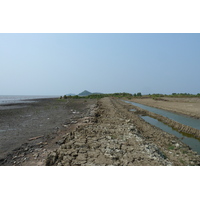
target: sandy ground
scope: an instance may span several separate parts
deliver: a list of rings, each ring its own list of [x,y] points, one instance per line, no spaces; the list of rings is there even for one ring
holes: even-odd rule
[[[145,105],[154,107],[167,110],[170,111],[187,115],[192,117],[199,118],[200,118],[200,98],[168,98],[164,97],[155,99],[149,98],[135,98],[130,101],[143,104]]]
[[[125,103],[118,99],[112,98],[104,98],[99,100],[83,100],[79,99],[75,100],[57,101],[39,103],[38,106],[29,106],[35,109],[30,109],[31,113],[38,108],[40,110],[36,116],[41,119],[37,121],[27,122],[26,130],[31,132],[22,141],[18,139],[18,148],[11,150],[10,155],[1,160],[1,165],[39,166],[43,165],[66,166],[106,166],[110,165],[119,166],[163,166],[200,165],[200,157],[197,153],[192,151],[189,147],[181,142],[178,138],[155,127],[147,123],[139,117],[136,113],[129,111],[133,106]],[[12,114],[14,119],[12,119],[14,127],[14,123],[15,119],[19,126],[17,116],[24,115],[17,113],[16,115]],[[44,125],[45,129],[40,129],[39,122],[43,119],[46,123]],[[45,137],[29,141],[28,139],[45,134]],[[51,123],[47,123],[49,117],[53,118]],[[26,121],[22,117],[21,121],[22,125]],[[23,114],[30,115],[27,109]],[[10,135],[7,139],[13,141]],[[49,109],[44,109],[48,105]],[[23,130],[20,134],[24,135]]]

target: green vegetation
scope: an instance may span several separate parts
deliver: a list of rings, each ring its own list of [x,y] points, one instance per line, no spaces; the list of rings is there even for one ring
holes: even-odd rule
[[[173,93],[170,95],[165,94],[161,94],[157,93],[159,94],[150,94],[145,96],[153,98],[164,97],[175,97],[179,98],[192,97],[200,97],[200,93],[195,94],[185,93]]]
[[[178,98],[193,97],[200,97],[200,93],[195,94],[183,93],[173,93],[170,95],[157,93],[145,95],[141,95],[143,94],[140,92],[132,94],[124,92],[122,93],[112,93],[108,94],[96,93],[91,93],[87,91],[84,91],[78,95],[68,95],[70,96],[65,95],[62,97],[61,95],[60,99],[94,99],[98,99],[102,98],[107,97],[128,98],[128,99],[135,98],[148,98],[148,97],[159,100],[159,98],[164,97],[174,97]]]
[[[174,150],[175,148],[175,146],[171,145],[169,147],[168,145],[168,150]]]
[[[173,94],[168,96],[177,97],[200,97],[200,93],[199,93],[195,95],[196,94],[182,93],[171,93]]]
[[[141,97],[142,96],[141,92],[137,92],[139,93],[134,93],[133,96],[136,97]]]
[[[74,99],[98,99],[106,97],[114,97],[123,98],[121,97],[131,98],[133,95],[129,93],[127,93],[123,92],[125,93],[121,93],[105,94],[93,94],[86,96],[77,96],[79,95],[73,96],[68,96],[64,95],[63,99],[69,99],[67,98]]]

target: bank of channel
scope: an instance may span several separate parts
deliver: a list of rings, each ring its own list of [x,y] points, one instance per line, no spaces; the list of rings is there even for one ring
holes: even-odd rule
[[[149,123],[165,131],[174,135],[179,138],[182,142],[186,144],[193,150],[200,154],[200,140],[197,139],[189,135],[182,133],[179,132],[170,127],[154,118],[147,116],[139,116],[143,119]],[[196,119],[192,118],[182,115],[176,114],[171,112],[156,108],[133,102],[129,101],[123,101],[125,102],[133,105],[148,111],[151,112],[158,114],[178,122],[185,125],[195,128],[200,130],[200,119]],[[130,110],[133,111],[135,110]]]

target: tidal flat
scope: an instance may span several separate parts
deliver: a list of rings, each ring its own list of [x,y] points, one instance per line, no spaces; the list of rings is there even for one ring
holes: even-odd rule
[[[135,107],[120,100],[122,99],[111,97],[106,97],[99,99],[47,99],[39,100],[34,103],[28,103],[26,107],[1,111],[0,120],[1,130],[1,159],[0,164],[8,166],[98,166],[194,166],[200,166],[200,156],[178,138],[144,121],[137,112],[129,111]]]

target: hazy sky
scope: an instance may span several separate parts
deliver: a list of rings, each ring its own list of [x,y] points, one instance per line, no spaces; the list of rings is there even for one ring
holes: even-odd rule
[[[110,93],[117,92],[127,92],[131,93],[142,92],[142,94],[157,93],[163,93],[170,94],[174,92],[181,93],[200,93],[200,34],[124,34],[60,34],[0,34],[0,95],[62,95],[70,93],[79,93],[85,90],[96,92]]]

